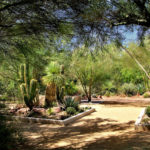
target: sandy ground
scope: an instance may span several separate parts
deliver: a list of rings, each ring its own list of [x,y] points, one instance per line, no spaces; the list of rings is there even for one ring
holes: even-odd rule
[[[23,135],[26,140],[22,148],[20,149],[28,150],[32,149],[33,150],[46,150],[50,149],[67,150],[78,149],[83,150],[81,149],[92,150],[150,150],[150,134],[147,132],[136,132],[134,129],[134,124],[139,114],[143,107],[136,106],[122,105],[112,105],[92,104],[88,104],[96,109],[96,112],[92,113],[92,114],[82,118],[74,123],[64,127],[56,125],[36,124],[19,124]],[[82,105],[88,105],[86,104],[82,104]]]

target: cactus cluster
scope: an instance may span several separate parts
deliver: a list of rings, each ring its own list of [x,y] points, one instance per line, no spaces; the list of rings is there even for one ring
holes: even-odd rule
[[[57,87],[56,94],[58,103],[61,104],[63,104],[64,98],[64,89],[65,91],[64,87],[59,87],[61,88]]]
[[[58,103],[61,104],[65,103],[64,102],[64,90],[65,92],[64,83],[64,76],[63,78],[64,74],[64,69],[65,71],[64,66],[65,65],[61,65],[60,68],[60,76],[62,76],[62,78],[63,82],[61,86],[57,86],[56,94]]]
[[[27,63],[23,65],[21,65],[20,70],[20,80],[21,84],[20,86],[23,98],[25,103],[27,107],[29,107],[30,110],[32,110],[32,109],[38,101],[38,95],[37,80],[33,79],[30,79],[29,70],[29,64]]]

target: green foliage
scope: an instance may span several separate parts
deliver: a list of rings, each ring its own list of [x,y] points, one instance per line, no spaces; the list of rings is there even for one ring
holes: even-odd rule
[[[142,82],[141,84],[137,84],[136,86],[139,94],[141,94],[141,95],[145,93],[146,92],[146,88]]]
[[[109,97],[110,95],[110,91],[106,91],[105,96]]]
[[[136,86],[132,83],[124,83],[121,88],[122,93],[126,94],[124,95],[132,96],[137,94],[137,90]]]
[[[66,111],[68,115],[72,115],[76,114],[76,109],[73,107],[67,107]]]
[[[48,115],[50,115],[54,114],[53,109],[52,108],[48,108],[47,111]]]
[[[150,116],[150,107],[149,105],[146,109],[146,114],[149,118]]]
[[[0,108],[6,108],[6,105],[2,103],[0,103]]]
[[[79,103],[74,101],[71,97],[69,97],[65,99],[64,104],[65,109],[69,108],[67,107],[72,107],[76,109],[74,110],[79,110]]]
[[[146,92],[143,94],[144,98],[150,98],[150,93],[148,92]]]
[[[29,107],[31,111],[34,106],[36,102],[37,104],[38,96],[37,98],[38,93],[37,82],[37,80],[33,79],[30,80],[29,73],[29,66],[30,65],[26,64],[24,65],[24,69],[21,69],[21,78],[22,80],[20,82],[24,81],[26,83],[22,83],[20,86],[24,101],[28,108]]]
[[[98,60],[96,56],[93,51],[93,53],[86,47],[84,46],[80,48],[73,51],[72,59],[72,63],[71,68],[76,78],[79,80],[82,87],[88,99],[88,101],[91,101],[91,97],[93,86],[98,79],[100,78],[101,74],[101,70],[96,68],[100,68],[101,66],[101,65]]]
[[[48,66],[47,68],[46,66],[46,70],[45,73],[46,71],[46,76],[43,77],[43,80],[45,84],[52,83],[54,83],[58,85],[62,83],[63,81],[63,76],[61,74],[61,69],[60,71],[61,67],[60,69],[61,66],[56,62],[50,62]]]
[[[65,89],[66,95],[72,95],[70,96],[74,95],[78,93],[78,89],[74,82],[73,81],[69,81],[65,83]]]
[[[93,99],[94,98],[97,98],[97,95],[96,94],[92,94]]]
[[[65,94],[64,90],[65,91],[64,87],[57,87],[56,93],[57,99],[59,102],[60,103],[62,104],[64,99],[64,92]]]
[[[58,103],[61,104],[63,103],[64,95],[65,94],[64,83],[65,78],[64,77],[64,67],[60,65],[59,64],[59,63],[53,61],[51,62],[50,63],[46,69],[46,74],[43,78],[44,83],[47,84],[55,84],[55,88],[57,89],[50,89],[55,91],[57,91],[53,93],[56,93]]]
[[[113,93],[117,93],[117,89],[118,90],[115,85],[113,81],[105,81],[105,82],[102,87],[102,91],[106,94],[106,92],[109,93],[107,92],[111,93],[109,92]]]
[[[0,100],[4,101],[9,100],[9,98],[6,92],[5,94],[4,94],[0,96]]]

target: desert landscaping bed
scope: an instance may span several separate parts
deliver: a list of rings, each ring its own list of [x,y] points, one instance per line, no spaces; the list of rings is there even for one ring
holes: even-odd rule
[[[135,130],[138,131],[150,131],[150,119],[146,114],[147,108],[146,108],[142,109],[142,111],[140,113],[140,114],[137,119],[135,123]]]
[[[62,120],[49,119],[43,118],[26,117],[14,116],[5,115],[6,119],[11,120],[20,121],[33,123],[37,123],[50,124],[55,124],[62,125],[64,126],[69,124],[85,116],[90,114],[96,110],[93,108],[88,110],[87,110],[74,116],[72,116],[66,119]]]

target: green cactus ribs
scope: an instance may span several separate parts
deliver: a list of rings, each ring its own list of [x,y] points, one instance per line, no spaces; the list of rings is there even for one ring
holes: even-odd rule
[[[31,111],[33,107],[37,104],[39,99],[38,98],[38,93],[39,93],[37,80],[33,79],[30,79],[29,70],[29,64],[27,63],[23,65],[21,65],[20,70],[20,78],[21,84],[20,86],[23,98],[24,101],[27,107],[29,107],[29,108]]]

